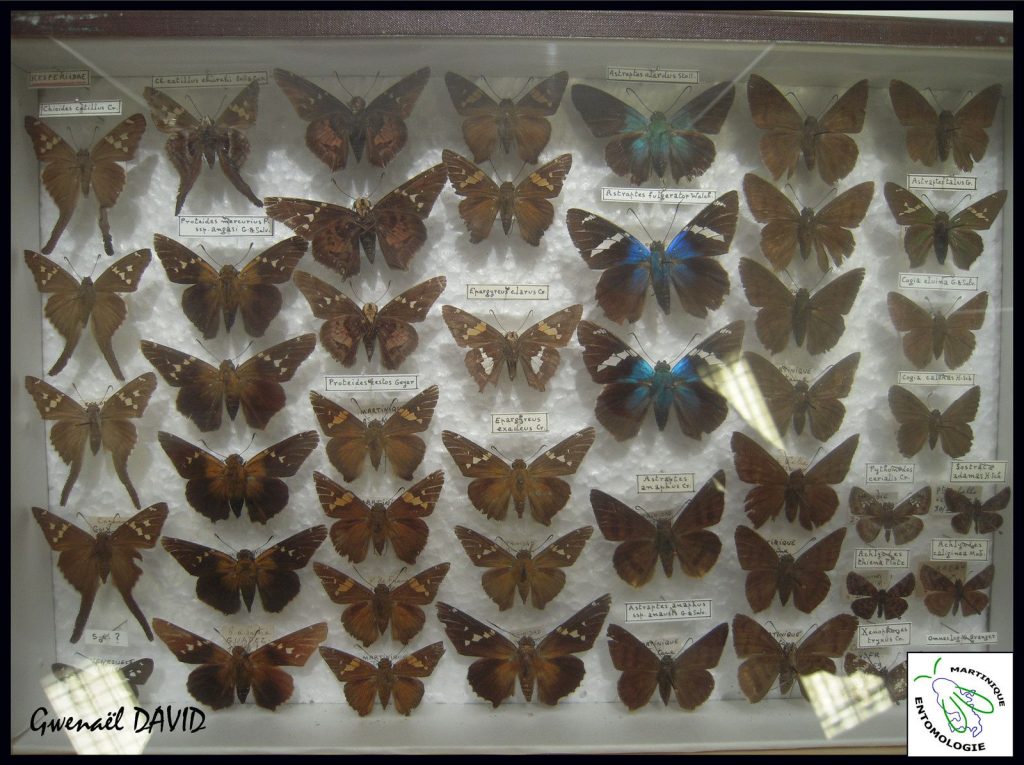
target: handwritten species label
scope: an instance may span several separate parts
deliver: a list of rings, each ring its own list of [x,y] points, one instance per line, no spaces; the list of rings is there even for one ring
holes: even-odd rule
[[[865,481],[869,484],[900,483],[910,483],[914,482],[915,463],[865,463]]]
[[[977,190],[977,178],[969,176],[958,176],[923,174],[907,174],[907,189],[957,190]]]
[[[861,569],[909,568],[909,550],[904,548],[857,548],[855,552],[855,568]]]
[[[981,494],[981,487],[978,485],[959,485],[955,487],[951,485],[943,484],[933,487],[933,500],[930,512],[937,513],[947,513],[951,512],[945,502],[945,492],[947,489],[954,488],[966,497],[973,500],[980,500]]]
[[[814,374],[814,370],[807,367],[800,367],[787,363],[783,363],[778,366],[779,371],[791,381],[796,381],[800,379],[806,379],[810,377]]]
[[[679,638],[661,638],[643,641],[645,645],[658,655],[674,655],[682,649],[684,641]]]
[[[990,559],[990,541],[986,539],[973,539],[932,538],[931,543],[931,561],[986,561]]]
[[[195,216],[183,215],[178,217],[178,235],[185,237],[223,237],[246,236],[272,236],[274,232],[273,227],[274,220],[266,216],[252,215],[201,215]]]
[[[83,635],[83,639],[86,644],[93,645],[118,646],[123,645],[127,642],[124,630],[119,628],[108,630],[87,629]]]
[[[955,373],[941,372],[898,371],[897,383],[903,385],[940,385],[971,386],[975,384],[975,374],[963,372]]]
[[[718,196],[717,191],[700,189],[645,188],[601,187],[601,201],[608,202],[643,203],[699,205],[705,205],[714,201]]]
[[[219,628],[219,632],[229,646],[242,646],[251,651],[272,637],[266,626],[257,624],[233,625],[223,625]]]
[[[782,554],[787,553],[793,555],[798,548],[798,539],[791,537],[770,537],[766,540],[777,553]]]
[[[1007,461],[979,462],[955,461],[951,464],[950,477],[950,483],[976,483],[980,482],[989,483],[1000,483],[1005,482]]]
[[[633,602],[626,602],[625,619],[626,623],[670,621],[711,618],[712,601],[708,599],[691,599],[687,600]]]
[[[122,99],[107,100],[56,102],[41,103],[39,107],[39,117],[55,118],[60,117],[122,115]]]
[[[30,72],[28,76],[28,88],[34,88],[86,87],[90,86],[91,70],[85,69],[80,70],[54,70]]]
[[[125,521],[127,518],[119,515],[109,516],[98,516],[89,516],[87,520],[94,533],[104,532],[108,533]]]
[[[549,300],[549,285],[535,284],[531,285],[503,284],[466,284],[466,298],[474,300]]]
[[[989,644],[998,642],[998,632],[968,632],[966,633],[951,633],[931,634],[927,635],[926,641],[928,645],[951,645],[974,644]]]
[[[801,630],[778,630],[772,629],[768,632],[779,642],[784,645],[788,643],[794,643],[800,640],[805,631]]]
[[[641,494],[648,493],[681,493],[694,491],[694,473],[671,474],[666,473],[662,474],[636,474],[637,492]]]
[[[524,413],[491,413],[491,433],[531,433],[548,431],[548,412],[526,412]]]
[[[268,85],[268,75],[266,71],[167,75],[157,75],[152,78],[152,86],[159,89],[178,88],[193,88],[239,86],[248,85],[252,80],[256,80],[261,85]]]
[[[911,622],[889,622],[884,624],[866,624],[858,626],[857,647],[879,647],[901,645],[909,645],[911,641]]]
[[[978,287],[978,277],[974,276],[940,274],[932,273],[919,273],[901,272],[898,277],[898,287],[905,289],[956,290],[967,290],[976,291]]]
[[[324,376],[325,384],[325,391],[365,392],[374,391],[410,391],[418,389],[418,374],[394,374],[392,375],[328,375]],[[363,410],[365,414],[369,410]]]
[[[606,79],[610,80],[625,81],[661,82],[699,84],[699,70],[664,69],[660,67],[649,67],[619,66],[609,65],[606,69]]]

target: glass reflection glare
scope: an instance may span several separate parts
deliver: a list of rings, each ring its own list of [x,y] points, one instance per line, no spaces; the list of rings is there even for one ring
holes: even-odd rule
[[[724,397],[738,414],[767,442],[780,451],[785,450],[782,437],[771,415],[761,390],[744,356],[740,355],[734,362],[713,365],[701,370],[701,376],[704,383]]]
[[[890,709],[895,705],[887,689],[883,678],[866,672],[857,672],[845,677],[839,677],[824,671],[802,676],[799,681],[821,725],[825,737],[830,739]]]

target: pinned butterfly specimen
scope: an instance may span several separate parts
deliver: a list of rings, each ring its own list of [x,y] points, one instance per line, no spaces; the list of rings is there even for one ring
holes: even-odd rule
[[[435,642],[395,662],[391,658],[383,657],[375,664],[342,651],[327,647],[320,647],[320,654],[340,682],[344,683],[344,694],[350,706],[362,716],[368,715],[372,710],[375,695],[379,700],[381,707],[386,709],[394,692],[395,710],[406,716],[420,704],[424,691],[423,683],[419,678],[430,676],[445,651],[442,642]]]
[[[236,693],[240,703],[244,703],[251,689],[257,705],[272,711],[289,699],[294,691],[294,683],[290,675],[278,668],[284,666],[304,666],[319,644],[326,639],[328,632],[327,624],[323,622],[309,626],[267,643],[251,652],[239,644],[228,650],[204,638],[159,618],[153,620],[153,629],[181,663],[202,665],[190,673],[187,683],[187,690],[196,700],[216,710],[232,706]]]
[[[62,371],[76,347],[82,332],[91,321],[92,333],[115,378],[123,382],[124,377],[114,353],[112,342],[113,335],[123,322],[127,314],[125,302],[117,293],[135,292],[151,257],[150,250],[143,249],[134,252],[111,265],[94,281],[88,275],[80,282],[60,266],[38,253],[26,250],[24,254],[26,264],[32,273],[39,292],[49,295],[45,308],[45,316],[65,339],[65,348],[47,374],[54,375]]]
[[[576,472],[595,439],[595,429],[588,427],[571,435],[543,453],[528,465],[522,458],[516,458],[511,465],[494,453],[451,431],[443,431],[441,440],[462,474],[473,479],[468,488],[468,495],[473,506],[489,518],[504,521],[511,501],[518,517],[522,518],[528,501],[531,517],[539,523],[550,525],[552,518],[565,507],[571,495],[569,484],[561,478]]]
[[[550,632],[537,643],[531,636],[524,636],[513,642],[490,627],[446,603],[437,603],[438,615],[455,650],[463,656],[481,657],[468,668],[468,681],[477,695],[491,702],[495,708],[514,694],[517,677],[525,700],[531,702],[535,685],[541,702],[552,706],[578,688],[585,674],[584,662],[573,654],[589,650],[593,645],[610,610],[611,598],[607,593],[586,606]]]
[[[994,576],[994,565],[990,565],[965,582],[958,578],[952,580],[929,565],[923,564],[920,571],[921,581],[925,590],[924,602],[928,610],[937,616],[944,617],[952,610],[954,617],[960,609],[965,617],[982,613],[988,605],[989,597],[983,591],[991,586]]]
[[[390,370],[397,369],[418,346],[418,335],[412,324],[423,321],[435,301],[445,289],[447,282],[444,276],[434,277],[403,292],[379,309],[374,303],[368,303],[361,307],[329,284],[303,271],[295,273],[294,282],[306,298],[315,317],[325,320],[320,331],[321,345],[342,365],[348,367],[354,365],[360,340],[365,347],[368,359],[372,359],[375,347],[379,343],[384,367]]]
[[[313,567],[331,601],[346,606],[341,615],[341,621],[346,631],[367,647],[387,633],[390,622],[390,638],[406,644],[419,633],[425,623],[425,615],[421,607],[432,603],[450,566],[449,562],[442,563],[420,572],[394,588],[383,582],[377,584],[371,589],[359,583],[351,576],[315,561]]]
[[[326,526],[315,526],[300,532],[274,545],[262,552],[243,549],[235,556],[189,541],[165,537],[161,544],[190,575],[197,577],[196,594],[201,601],[225,614],[237,614],[243,602],[250,613],[257,591],[264,610],[271,613],[279,613],[300,591],[300,582],[296,571],[305,567],[327,535]]]
[[[94,669],[90,668],[82,669],[58,662],[51,665],[51,670],[58,680],[72,688],[88,686],[94,679],[99,679],[103,682],[109,682],[107,672],[120,674],[136,699],[139,695],[139,686],[145,684],[151,676],[154,668],[154,660],[147,658],[142,658],[117,667],[114,669],[104,662],[95,662]]]
[[[473,154],[474,161],[479,163],[490,159],[500,142],[502,150],[508,155],[514,147],[521,161],[534,165],[550,139],[551,125],[546,118],[554,115],[558,110],[568,79],[568,72],[561,71],[541,81],[516,103],[510,98],[501,98],[497,103],[480,88],[466,78],[452,72],[446,72],[445,83],[457,113],[466,118],[462,125],[463,138]]]
[[[158,441],[180,476],[187,479],[186,498],[193,509],[214,522],[228,519],[233,511],[235,517],[240,517],[243,506],[247,507],[250,521],[264,524],[288,505],[288,486],[280,479],[294,475],[319,442],[319,436],[313,431],[299,433],[263,450],[246,462],[238,453],[222,459],[169,433],[160,431]]]
[[[650,582],[659,559],[666,577],[671,577],[673,569],[673,557],[677,557],[684,573],[691,577],[701,577],[715,565],[721,550],[721,540],[707,528],[719,524],[724,508],[725,473],[720,470],[712,476],[685,507],[673,518],[649,519],[607,494],[596,489],[591,491],[590,499],[598,525],[604,537],[609,541],[620,542],[613,555],[613,565],[620,578],[635,588]]]
[[[144,356],[160,373],[169,385],[180,389],[176,401],[177,410],[204,432],[216,430],[221,426],[222,408],[226,405],[229,417],[234,421],[240,406],[248,427],[263,430],[273,416],[285,406],[286,398],[281,383],[291,379],[301,364],[315,348],[316,337],[313,333],[290,339],[260,352],[236,367],[231,359],[224,360],[216,367],[186,353],[146,340],[141,341],[141,349]]]
[[[787,553],[779,554],[763,537],[745,526],[738,526],[735,532],[737,556],[742,569],[748,571],[745,588],[748,602],[755,613],[769,608],[777,591],[781,605],[786,605],[792,595],[794,607],[805,613],[810,613],[824,600],[830,589],[830,580],[825,572],[833,570],[837,562],[846,533],[845,527],[834,531],[818,541],[797,557]]]
[[[520,234],[527,243],[537,247],[544,233],[550,226],[554,217],[554,208],[548,200],[557,197],[561,192],[563,181],[571,166],[572,158],[570,154],[563,154],[533,171],[517,185],[507,180],[498,185],[481,169],[456,153],[446,149],[442,154],[449,178],[456,193],[464,198],[459,204],[459,212],[470,233],[470,241],[475,244],[487,238],[496,218],[500,213],[504,234],[509,235],[514,221],[518,221]]]
[[[848,593],[858,597],[851,604],[851,609],[855,615],[863,619],[882,618],[889,620],[900,618],[908,607],[906,599],[914,592],[916,581],[913,573],[908,573],[897,582],[886,589],[879,589],[863,576],[855,572],[849,572],[846,581]]]
[[[76,643],[82,637],[98,588],[110,578],[130,611],[142,627],[148,639],[153,641],[153,636],[145,617],[132,595],[132,589],[143,572],[135,561],[141,559],[140,550],[154,548],[168,514],[166,503],[157,503],[141,511],[111,531],[99,531],[94,536],[56,515],[38,507],[32,509],[33,514],[43,532],[50,547],[59,554],[57,565],[63,576],[81,596],[81,602],[69,642]]]
[[[802,287],[794,293],[770,271],[751,259],[741,257],[739,269],[746,297],[751,306],[760,309],[755,320],[755,327],[758,338],[770,353],[778,353],[787,347],[791,336],[799,348],[806,344],[806,351],[812,355],[824,353],[834,347],[845,331],[844,316],[850,312],[865,275],[865,269],[860,268],[844,273],[813,293]]]
[[[887,669],[878,666],[867,659],[847,652],[844,662],[844,670],[848,677],[858,673],[865,673],[876,677],[882,680],[892,701],[896,703],[907,699],[909,682],[908,677],[908,663],[906,659],[892,667]]]
[[[933,359],[943,358],[947,367],[955,369],[963,365],[973,353],[976,343],[974,332],[980,330],[984,322],[988,301],[988,292],[981,292],[965,303],[958,309],[947,314],[937,310],[927,310],[897,292],[889,292],[887,298],[889,313],[894,326],[901,333],[906,333],[901,340],[905,356],[918,370],[924,367]]]
[[[846,410],[841,400],[850,393],[860,358],[860,352],[851,354],[827,369],[810,385],[805,378],[792,382],[767,359],[755,353],[747,352],[743,357],[776,430],[775,436],[786,435],[791,420],[796,435],[802,434],[806,423],[812,436],[825,443],[836,433],[842,424]],[[754,410],[747,419],[764,428],[763,411]],[[733,403],[739,408],[740,401]]]
[[[748,98],[754,125],[767,132],[760,138],[760,153],[763,163],[775,179],[794,175],[801,156],[808,171],[817,170],[825,184],[833,185],[851,172],[858,158],[858,147],[849,134],[858,134],[863,126],[869,87],[866,79],[857,82],[833,103],[820,118],[807,115],[804,119],[778,89],[762,77],[751,73],[748,83]]]
[[[806,206],[800,210],[776,187],[753,174],[745,174],[743,187],[751,213],[759,223],[765,224],[761,231],[760,249],[776,271],[786,268],[798,251],[805,262],[813,253],[822,273],[830,269],[829,259],[838,268],[853,252],[855,244],[851,230],[860,226],[874,193],[874,182],[864,182],[840,194],[817,211]]]
[[[954,514],[951,520],[953,530],[961,534],[968,534],[973,526],[976,534],[988,534],[997,530],[1003,525],[1003,516],[998,513],[1008,506],[1012,489],[1006,487],[984,502],[973,499],[954,489],[948,488],[943,492],[947,510]]]
[[[503,363],[507,369],[511,380],[515,380],[517,365],[521,366],[528,386],[544,392],[547,383],[556,372],[560,362],[560,355],[556,349],[567,346],[581,318],[583,309],[582,305],[576,304],[555,313],[531,326],[520,335],[515,331],[503,333],[475,316],[450,305],[442,306],[442,315],[457,345],[464,348],[470,348],[465,357],[465,366],[482,392],[488,383],[497,385]]]
[[[44,186],[58,208],[58,218],[47,242],[42,249],[43,254],[50,254],[70,221],[78,201],[79,192],[87,198],[93,189],[99,206],[99,225],[106,254],[112,256],[114,252],[107,211],[114,206],[126,182],[126,172],[119,164],[133,159],[146,126],[143,114],[134,114],[121,122],[101,138],[91,150],[81,149],[76,151],[51,128],[35,117],[26,116],[24,123],[38,160],[47,164],[41,176]]]
[[[324,511],[329,517],[337,519],[330,529],[331,540],[339,555],[347,558],[353,563],[360,563],[365,559],[371,544],[376,554],[380,556],[389,544],[401,561],[413,564],[427,542],[429,529],[423,518],[432,513],[444,484],[444,472],[436,471],[403,492],[389,504],[382,502],[366,503],[349,490],[343,488],[319,472],[314,472],[314,483]]]
[[[381,93],[367,105],[364,98],[355,96],[346,104],[310,81],[283,69],[274,69],[274,78],[302,120],[310,123],[306,131],[306,144],[310,151],[333,172],[345,167],[349,148],[359,163],[365,147],[369,163],[377,167],[386,167],[404,147],[407,140],[407,128],[405,124],[430,76],[430,67],[425,67],[407,76]]]
[[[983,242],[977,231],[989,230],[1004,205],[1007,195],[1005,190],[984,197],[951,217],[947,211],[933,212],[925,202],[906,189],[890,182],[884,186],[884,194],[891,212],[898,224],[907,227],[903,241],[904,249],[910,258],[910,268],[917,268],[924,264],[931,250],[940,265],[944,264],[949,253],[956,266],[965,270],[970,268],[983,251]]]
[[[137,437],[136,429],[131,420],[142,416],[157,383],[154,373],[146,373],[132,380],[103,402],[88,402],[83,406],[64,393],[37,378],[27,375],[25,379],[26,389],[32,397],[43,420],[56,421],[50,432],[50,440],[61,459],[71,467],[61,494],[60,506],[65,505],[82,467],[86,442],[94,455],[98,453],[101,446],[110,452],[115,471],[137,509],[141,508],[138,496],[127,472],[127,460],[135,445]]]
[[[901,455],[909,458],[917,454],[927,442],[932,451],[938,443],[949,457],[956,459],[970,452],[973,440],[973,431],[970,424],[975,419],[980,401],[980,386],[974,386],[959,397],[943,411],[936,409],[931,410],[916,396],[900,386],[892,386],[889,390],[889,405],[898,424],[897,443]]]
[[[825,524],[832,518],[839,504],[839,498],[831,486],[844,482],[859,443],[859,433],[849,437],[807,470],[797,469],[789,472],[752,439],[737,431],[732,434],[731,445],[739,480],[756,485],[748,493],[745,499],[744,510],[755,528],[760,528],[766,521],[776,518],[784,507],[787,522],[798,520],[803,528],[810,530]]]
[[[488,569],[483,575],[481,581],[484,591],[503,611],[513,607],[516,591],[525,605],[529,595],[532,607],[542,609],[561,592],[565,583],[565,574],[561,569],[575,564],[594,528],[587,526],[578,528],[559,538],[533,556],[532,546],[513,551],[504,545],[466,527],[455,526],[455,533],[473,564]]]
[[[572,100],[592,134],[598,138],[613,137],[604,150],[606,162],[616,175],[629,176],[631,185],[641,185],[653,174],[664,179],[668,173],[677,181],[681,177],[691,180],[703,174],[715,159],[715,145],[708,136],[719,132],[734,100],[735,88],[731,82],[722,82],[711,86],[672,114],[656,111],[648,118],[614,96],[591,86],[578,84],[571,89]]]
[[[154,249],[172,283],[191,285],[182,293],[182,308],[187,318],[209,339],[217,335],[222,314],[226,331],[230,331],[239,310],[246,333],[253,337],[262,337],[270,323],[277,315],[282,305],[282,296],[276,285],[287,283],[308,246],[301,237],[292,237],[269,247],[241,268],[228,264],[217,270],[198,255],[181,244],[161,234],[154,234]]]
[[[259,89],[258,81],[252,80],[224,110],[215,122],[208,115],[197,119],[171,97],[152,87],[145,88],[143,95],[150,107],[157,129],[171,135],[164,149],[180,179],[174,214],[179,215],[187,196],[199,176],[204,158],[211,170],[218,159],[222,171],[232,185],[255,206],[263,208],[263,203],[241,176],[240,170],[249,155],[251,147],[244,131],[253,125],[257,117]]]
[[[365,198],[356,199],[352,209],[321,202],[294,198],[268,197],[266,211],[268,216],[285,224],[297,234],[311,242],[314,259],[348,279],[360,271],[359,251],[360,245],[372,264],[378,242],[385,261],[391,269],[407,270],[411,259],[426,241],[427,233],[424,221],[429,214],[447,179],[445,165],[439,164],[426,170],[387,194],[375,205]]]
[[[615,322],[636,321],[641,317],[648,290],[652,287],[659,306],[666,315],[670,313],[670,285],[674,288],[684,311],[700,318],[707,316],[708,309],[718,309],[729,290],[729,279],[725,270],[715,258],[728,252],[736,228],[738,201],[737,192],[727,192],[705,207],[667,245],[662,241],[654,241],[646,246],[612,222],[584,210],[570,209],[567,215],[569,235],[589,268],[604,271],[597,284],[595,297],[605,314]]]
[[[732,628],[735,649],[738,657],[744,660],[737,671],[741,690],[752,704],[761,701],[778,679],[782,695],[787,695],[799,680],[801,693],[807,698],[803,685],[803,678],[821,672],[836,674],[836,666],[833,659],[843,655],[853,639],[858,625],[857,619],[849,614],[841,614],[826,621],[799,643],[781,643],[756,621],[742,614],[734,616]]]
[[[952,154],[955,165],[962,171],[968,172],[984,157],[988,143],[987,129],[992,125],[1001,95],[1001,85],[993,85],[978,93],[955,113],[945,109],[938,113],[920,92],[905,82],[895,79],[890,82],[889,92],[892,104],[900,124],[907,128],[906,143],[910,158],[930,167],[943,162]]]
[[[615,668],[621,672],[617,686],[619,698],[629,709],[634,710],[648,704],[656,688],[666,706],[673,691],[681,708],[692,711],[704,703],[714,689],[714,678],[708,670],[717,666],[728,635],[728,624],[723,622],[675,656],[657,654],[627,630],[615,624],[610,624],[607,631],[609,651]]]
[[[375,470],[379,469],[382,457],[388,461],[394,474],[409,481],[422,460],[426,449],[423,439],[416,435],[429,427],[440,391],[435,384],[411,399],[385,420],[373,419],[365,422],[329,399],[313,391],[310,392],[310,401],[321,428],[328,439],[326,450],[330,462],[342,475],[346,482],[351,482],[360,474],[367,456]]]
[[[852,488],[849,497],[849,504],[851,512],[857,519],[856,525],[857,531],[863,541],[871,544],[884,530],[884,540],[888,545],[890,538],[895,545],[902,545],[908,543],[917,537],[923,529],[924,524],[917,516],[928,515],[932,499],[931,486],[926,486],[898,503],[886,502],[881,501],[859,487]]]
[[[658,428],[664,431],[670,412],[674,408],[682,433],[699,441],[704,433],[711,433],[721,425],[728,412],[727,400],[704,381],[722,367],[713,360],[732,364],[739,354],[744,332],[744,322],[734,322],[710,335],[673,365],[663,359],[653,366],[606,329],[584,320],[580,322],[577,337],[584,350],[584,361],[594,382],[605,386],[598,397],[595,410],[598,419],[619,442],[634,437],[638,433],[652,403]]]

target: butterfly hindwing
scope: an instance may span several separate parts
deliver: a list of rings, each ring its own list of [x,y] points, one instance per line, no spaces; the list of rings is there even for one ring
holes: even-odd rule
[[[976,534],[988,534],[998,530],[1003,525],[1003,516],[999,513],[1008,506],[1011,494],[1011,487],[1006,487],[982,503],[979,499],[973,499],[952,488],[947,488],[944,493],[947,510],[953,514],[951,525],[955,532],[968,535],[973,525]]]
[[[897,444],[901,454],[908,458],[916,455],[927,443],[932,450],[938,443],[949,458],[956,459],[968,453],[973,445],[973,431],[969,423],[974,421],[980,402],[980,386],[973,386],[941,412],[937,409],[931,410],[916,396],[900,386],[893,385],[889,390],[888,398],[890,407],[897,424]]]

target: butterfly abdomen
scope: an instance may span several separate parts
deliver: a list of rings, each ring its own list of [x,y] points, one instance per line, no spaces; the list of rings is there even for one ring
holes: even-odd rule
[[[376,629],[376,633],[371,640],[364,642],[364,645],[369,645],[376,640],[379,635],[385,634],[391,617],[392,606],[391,591],[387,584],[381,583],[375,586],[373,594],[372,604]]]
[[[671,577],[673,569],[673,561],[675,553],[675,548],[673,542],[671,523],[670,519],[665,518],[661,518],[657,520],[656,529],[656,538],[655,543],[661,564],[666,577]]]
[[[800,287],[794,295],[794,300],[792,310],[792,329],[795,342],[798,347],[802,347],[808,330],[808,320],[810,316],[809,303],[810,305],[810,293],[806,288]]]
[[[234,672],[234,683],[238,699],[242,704],[246,701],[250,688],[253,664],[247,651],[241,646],[234,646],[232,649],[232,668]],[[191,687],[189,689],[191,693]]]
[[[673,657],[666,655],[661,655],[659,662],[659,666],[657,680],[660,697],[667,707],[673,688]]]
[[[510,153],[514,141],[513,124],[516,109],[515,104],[510,98],[504,98],[499,101],[495,120],[498,133],[498,137],[503,150],[506,154]],[[474,157],[474,161],[482,161],[486,157]]]
[[[252,606],[256,592],[256,587],[258,574],[252,550],[243,549],[238,552],[234,574],[234,578],[242,598],[246,606],[247,611],[251,612]],[[234,605],[237,609],[237,600]]]
[[[801,210],[797,228],[797,236],[800,254],[803,260],[808,260],[811,254],[815,236],[815,211],[811,208],[806,207]]]
[[[510,234],[515,217],[515,186],[510,181],[504,181],[499,188],[499,211],[502,223],[503,230],[506,235]],[[509,148],[505,146],[506,154]]]
[[[939,115],[936,128],[937,132],[937,147],[939,160],[944,162],[948,158],[953,134],[956,129],[956,123],[954,114],[948,110],[942,110]]]
[[[807,116],[804,121],[801,142],[801,152],[803,156],[805,164],[808,170],[814,170],[815,166],[816,149],[820,132],[817,118],[812,116]]]
[[[666,315],[670,313],[669,269],[670,265],[665,256],[665,244],[660,241],[653,241],[650,245],[650,278],[656,299],[659,306]]]
[[[536,678],[534,662],[536,653],[534,640],[527,635],[520,639],[517,651],[518,669],[518,675],[520,686],[526,701],[531,702]]]
[[[791,554],[784,553],[779,556],[779,562],[776,576],[777,588],[781,604],[786,606],[793,591],[793,572],[795,560]]]
[[[946,318],[941,312],[937,311],[932,314],[932,353],[934,358],[942,358],[947,334],[947,323]]]
[[[793,384],[794,396],[794,400],[792,422],[794,432],[798,435],[802,434],[808,412],[812,405],[812,402],[809,396],[809,387],[806,380],[800,380]]]
[[[384,452],[383,427],[384,423],[379,420],[373,420],[366,423],[365,444],[372,465],[374,469],[378,469]]]
[[[662,360],[655,365],[655,373],[650,380],[651,389],[655,413],[655,418],[660,431],[665,429],[675,394],[673,388],[674,380],[671,369],[667,362]],[[637,388],[633,395],[638,397],[643,388]]]
[[[639,139],[633,144],[634,166],[643,159],[643,155],[649,155],[655,174],[659,177],[664,177],[668,168],[668,162],[671,150],[672,128],[664,112],[654,112],[651,117],[646,136]]]
[[[100,580],[105,583],[110,573],[112,556],[111,536],[110,532],[97,532],[95,542],[90,553],[90,557],[94,560]],[[137,551],[133,551],[132,557],[142,558]]]
[[[389,658],[385,657],[379,661],[377,669],[377,679],[378,697],[382,708],[386,709],[390,701],[391,692],[394,685],[395,679],[392,662]]]
[[[807,481],[804,473],[801,469],[797,469],[790,474],[784,494],[786,518],[789,522],[793,522],[797,516],[798,510],[803,503],[804,499],[804,494],[807,487]]]
[[[220,273],[217,288],[220,292],[220,299],[222,307],[222,313],[225,327],[225,331],[230,331],[233,325],[237,310],[239,306],[239,292],[238,279],[239,273],[235,266],[230,264],[222,267]],[[215,325],[212,334],[204,334],[204,336],[211,337],[217,333]],[[215,313],[213,313],[215,322]]]
[[[371,506],[369,524],[370,530],[370,534],[376,554],[382,554],[387,543],[387,507],[384,503],[376,502]]]
[[[934,248],[937,260],[940,264],[944,264],[949,248],[949,228],[950,220],[946,211],[940,211],[936,213],[933,224]]]
[[[942,418],[942,413],[937,409],[932,409],[929,415],[928,428],[928,436],[930,449],[934,450],[939,438],[940,429],[943,425]]]
[[[93,402],[87,402],[85,408],[85,412],[89,430],[89,442],[91,451],[94,455],[98,453],[102,443],[101,424],[101,411],[99,403]],[[51,430],[51,441],[53,438],[53,430]],[[61,505],[65,504],[62,500]]]

